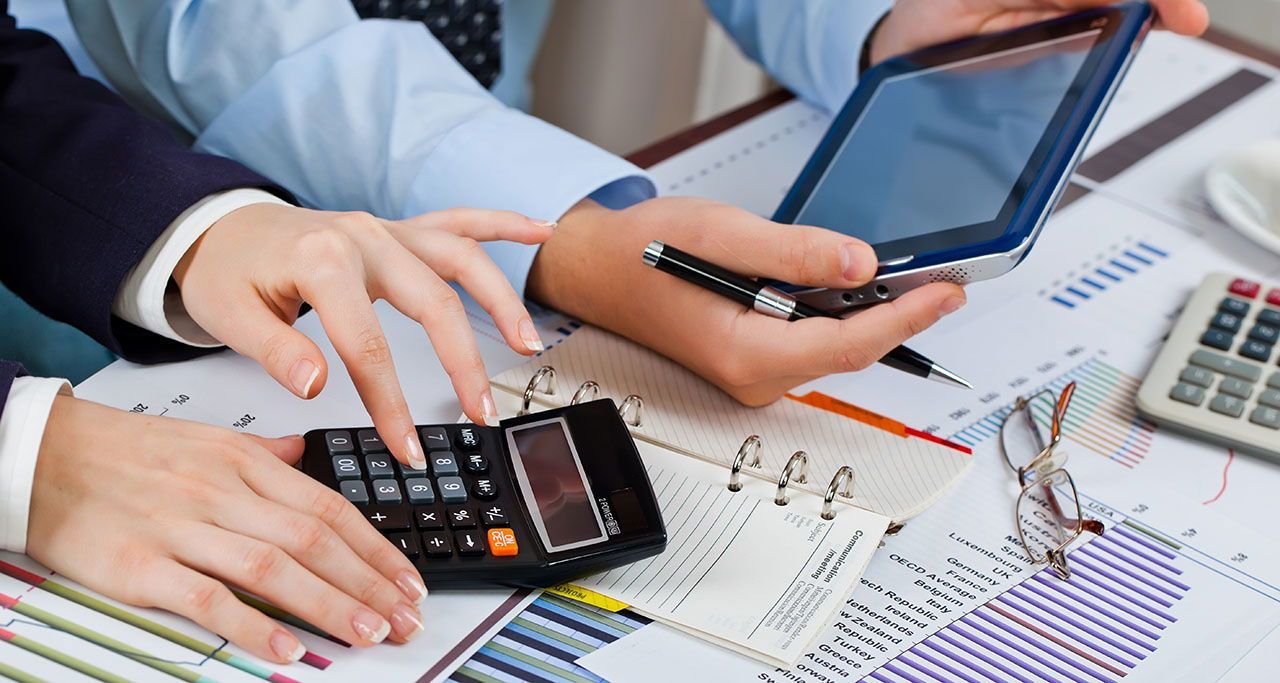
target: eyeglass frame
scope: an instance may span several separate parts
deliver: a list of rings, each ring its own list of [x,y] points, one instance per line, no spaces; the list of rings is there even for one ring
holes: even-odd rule
[[[1071,573],[1067,558],[1067,548],[1087,531],[1100,536],[1105,529],[1100,521],[1082,518],[1071,519],[1064,514],[1051,482],[1060,473],[1069,485],[1076,511],[1081,511],[1078,490],[1073,479],[1063,466],[1039,472],[1046,465],[1052,465],[1054,451],[1062,440],[1066,415],[1076,388],[1076,382],[1071,381],[1057,395],[1052,412],[1049,443],[1045,445],[1032,408],[1033,402],[1042,395],[1053,397],[1055,392],[1045,388],[1017,399],[1013,407],[1001,420],[998,437],[1001,454],[1017,478],[1021,490],[1015,504],[1014,514],[1019,540],[1034,563],[1046,563],[1061,579],[1070,580]],[[1037,558],[1028,541],[1025,525],[1019,512],[1026,494],[1038,485],[1045,493],[1046,500],[1060,528],[1074,531],[1056,546],[1045,551],[1043,560]],[[1014,414],[1024,412],[1039,451],[1023,466],[1015,466],[1006,446],[1005,429]]]

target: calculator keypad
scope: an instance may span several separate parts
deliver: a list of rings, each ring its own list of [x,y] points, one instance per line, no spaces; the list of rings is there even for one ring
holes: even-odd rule
[[[520,555],[520,545],[529,533],[509,502],[515,491],[507,469],[496,465],[490,452],[497,444],[487,446],[480,431],[472,426],[421,426],[418,432],[427,455],[427,470],[416,470],[403,466],[392,456],[374,429],[324,431],[325,460],[329,461],[338,490],[361,511],[368,522],[409,558],[422,564],[423,572],[430,572],[431,563],[512,561]]]
[[[1222,419],[1244,421],[1267,428],[1280,430],[1280,372],[1273,369],[1280,355],[1275,352],[1280,339],[1280,288],[1270,289],[1263,301],[1258,301],[1263,288],[1258,283],[1236,278],[1228,284],[1226,294],[1200,331],[1199,348],[1193,351],[1167,394],[1172,401],[1206,409]],[[1261,384],[1266,375],[1266,386]]]

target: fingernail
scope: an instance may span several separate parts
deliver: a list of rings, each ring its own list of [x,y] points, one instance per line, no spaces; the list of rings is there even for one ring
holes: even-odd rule
[[[494,427],[499,426],[500,422],[492,394],[487,390],[483,395],[481,401],[482,405],[481,407],[483,420],[487,426]]]
[[[952,296],[943,301],[940,307],[941,314],[944,316],[953,313],[963,307],[966,303],[966,299],[962,297]]]
[[[389,633],[391,626],[387,621],[377,614],[366,608],[361,607],[357,609],[352,621],[353,630],[363,639],[375,644],[383,641]]]
[[[531,319],[525,318],[520,321],[518,328],[521,339],[527,349],[536,352],[545,350],[545,346],[540,337]]]
[[[533,224],[537,227],[541,228],[552,229],[556,228],[559,222],[552,220],[532,220]]]
[[[427,595],[427,589],[419,577],[411,571],[403,571],[396,580],[396,584],[409,600],[413,601],[415,605],[420,605],[425,599]]]
[[[397,637],[406,642],[413,639],[417,634],[424,630],[424,625],[418,613],[412,608],[406,605],[398,604],[393,608],[391,617]]]
[[[305,398],[310,398],[310,391],[320,372],[320,367],[308,359],[303,358],[297,361],[290,372],[290,382],[295,392]]]
[[[427,466],[424,453],[415,430],[408,433],[405,438],[406,450],[410,468],[417,470],[425,470]]]
[[[841,266],[843,276],[848,280],[856,282],[864,282],[871,279],[878,267],[874,255],[870,250],[855,244],[845,244],[841,251]]]
[[[305,653],[305,648],[296,637],[282,629],[273,632],[269,639],[269,646],[277,657],[291,663],[298,661]]]

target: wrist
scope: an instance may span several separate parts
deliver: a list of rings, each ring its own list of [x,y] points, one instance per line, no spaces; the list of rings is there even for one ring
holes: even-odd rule
[[[618,213],[590,199],[583,199],[562,216],[552,237],[539,248],[530,270],[526,291],[528,298],[572,316],[586,320],[599,320],[589,285],[591,271],[599,266],[600,251],[607,249],[609,242],[605,237],[610,229],[609,223]]]

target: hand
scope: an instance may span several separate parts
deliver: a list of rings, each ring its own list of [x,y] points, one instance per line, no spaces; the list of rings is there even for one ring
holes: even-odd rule
[[[529,295],[564,312],[622,334],[665,355],[701,375],[743,403],[759,406],[778,399],[790,388],[820,376],[866,368],[897,345],[965,304],[963,289],[949,284],[931,284],[842,320],[812,319],[790,322],[774,319],[642,264],[641,255],[649,240],[662,239],[681,249],[744,274],[763,276],[814,286],[855,287],[871,280],[878,262],[870,246],[858,240],[819,228],[776,224],[731,206],[693,198],[658,198],[615,212],[586,200],[563,217],[555,235],[539,251],[529,278]]]
[[[367,523],[347,500],[290,467],[304,449],[301,438],[263,439],[175,419],[132,414],[70,397],[56,398],[37,460],[29,523],[27,552],[37,561],[101,593],[137,606],[161,608],[180,614],[262,658],[281,663],[296,661],[305,651],[297,638],[270,618],[241,602],[222,582],[226,581],[256,594],[350,644],[368,647],[390,636],[404,643],[423,629],[418,606],[427,594],[419,575],[408,560]]]
[[[403,464],[424,470],[425,456],[400,386],[386,339],[370,302],[382,298],[424,327],[468,417],[477,423],[496,423],[497,414],[483,362],[461,301],[446,281],[457,281],[490,313],[510,347],[526,356],[543,348],[528,311],[501,271],[478,245],[477,240],[511,240],[533,245],[549,238],[555,223],[536,222],[516,213],[463,209],[434,212],[401,221],[383,221],[367,214],[322,212],[270,204],[255,204],[236,210],[218,221],[190,248],[174,272],[185,308],[193,320],[220,342],[260,363],[277,381],[303,399],[316,396],[326,383],[328,367],[320,350],[309,338],[291,327],[304,301],[313,306],[385,443]]]
[[[1118,0],[898,0],[873,35],[870,56],[873,64],[893,56],[932,45],[968,36],[1010,29],[1093,7],[1113,4]],[[1200,0],[1151,0],[1157,12],[1159,25],[1180,34],[1199,35],[1208,27],[1208,11]]]

